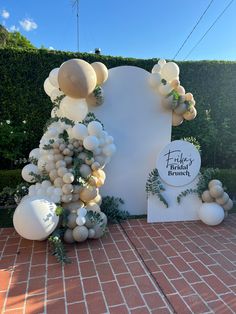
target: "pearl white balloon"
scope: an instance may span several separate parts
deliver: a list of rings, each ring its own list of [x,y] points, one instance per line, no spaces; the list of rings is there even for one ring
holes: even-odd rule
[[[82,121],[86,116],[88,112],[88,108],[85,99],[75,99],[67,96],[61,101],[60,108],[61,114],[65,117],[74,121]]]
[[[160,64],[155,64],[154,67],[153,67],[151,72],[154,73],[159,73],[161,71],[161,67]]]
[[[54,193],[54,187],[53,186],[49,186],[46,190],[46,192],[49,196],[50,195]]]
[[[215,203],[205,203],[199,208],[198,213],[199,217],[202,221],[203,222],[208,225],[213,226],[220,224],[223,221],[224,217],[224,212],[223,208],[219,205]]]
[[[40,149],[38,148],[36,148],[32,150],[29,155],[29,158],[33,158],[38,160],[40,156]]]
[[[50,82],[48,77],[44,82],[44,90],[46,94],[50,97],[53,90],[55,90],[55,86],[53,86]]]
[[[63,180],[65,183],[69,183],[68,184],[73,182],[74,180],[74,175],[73,174],[68,172],[69,173],[67,173],[63,176]]]
[[[169,81],[173,81],[171,80],[178,78],[179,74],[179,68],[177,64],[173,62],[169,62],[165,64],[164,64],[161,70],[161,72],[162,78],[169,82]]]
[[[16,230],[21,236],[29,240],[43,240],[47,238],[56,228],[59,221],[59,217],[55,214],[56,209],[56,205],[48,200],[49,199],[39,198],[39,196],[31,196],[21,202],[16,209],[13,218],[13,223]]]
[[[93,136],[89,135],[91,136],[87,136],[83,141],[83,144],[86,149],[92,151],[98,147],[99,143],[98,139],[96,138],[98,137]]]
[[[51,71],[49,75],[49,81],[54,87],[59,88],[58,79],[58,74],[59,68],[55,68],[52,70]]]
[[[72,129],[72,134],[75,139],[82,140],[86,137],[88,136],[88,132],[87,128],[84,124],[78,123],[77,125],[76,123]]]
[[[35,182],[35,177],[30,174],[31,172],[37,175],[39,174],[39,171],[37,166],[33,164],[29,164],[27,165],[23,168],[21,173],[22,177],[26,182],[33,183]]]
[[[88,230],[88,238],[94,238],[95,234],[95,230],[91,228],[89,229]]]
[[[89,123],[87,127],[89,135],[99,136],[103,130],[103,128],[101,124],[102,123],[100,123],[97,121],[93,121]]]
[[[82,216],[78,216],[76,220],[77,225],[82,226],[86,223],[86,218]]]

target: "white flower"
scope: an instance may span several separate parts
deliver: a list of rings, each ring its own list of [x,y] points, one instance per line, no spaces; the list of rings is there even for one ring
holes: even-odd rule
[[[22,123],[25,124],[26,124],[26,120],[23,120]]]
[[[6,123],[9,124],[12,122],[10,120],[6,120]]]
[[[9,132],[12,134],[13,134],[13,131]]]

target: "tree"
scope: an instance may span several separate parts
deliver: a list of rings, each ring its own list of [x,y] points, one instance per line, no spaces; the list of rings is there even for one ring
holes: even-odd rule
[[[1,25],[0,26],[0,47],[22,48],[35,48],[29,40],[19,32],[18,31],[10,32],[7,31],[6,28]]]

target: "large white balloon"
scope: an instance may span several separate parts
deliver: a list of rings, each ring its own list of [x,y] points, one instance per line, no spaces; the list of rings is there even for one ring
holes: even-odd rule
[[[58,79],[58,74],[59,68],[55,68],[50,72],[49,77],[49,81],[54,87],[59,88]]]
[[[162,78],[161,77],[160,73],[151,73],[149,77],[149,82],[150,86],[154,89],[156,89],[160,86]]]
[[[82,121],[86,116],[88,112],[88,108],[85,99],[76,99],[66,96],[61,102],[60,107],[60,111],[62,116],[72,120],[75,121]]]
[[[46,94],[50,97],[52,92],[55,88],[55,86],[53,86],[50,82],[48,77],[44,82],[44,90]]]
[[[220,224],[223,221],[224,217],[224,211],[222,207],[216,203],[205,203],[199,208],[198,213],[199,217],[202,221],[203,222],[208,225],[213,226]]]
[[[13,218],[13,223],[15,228],[19,235],[29,240],[38,240],[40,241],[45,239],[54,231],[57,226],[59,219],[55,212],[56,210],[56,205],[46,199],[42,198],[38,196],[30,196],[22,201],[18,206],[15,211]]]
[[[29,164],[27,165],[23,168],[21,173],[22,177],[26,182],[33,183],[35,182],[35,177],[30,174],[31,172],[37,175],[38,173],[39,175],[39,171],[37,166],[33,164]]]
[[[177,64],[173,62],[169,62],[165,64],[164,64],[161,70],[161,72],[162,78],[169,82],[169,81],[173,81],[171,80],[178,78],[179,74],[179,68]]]

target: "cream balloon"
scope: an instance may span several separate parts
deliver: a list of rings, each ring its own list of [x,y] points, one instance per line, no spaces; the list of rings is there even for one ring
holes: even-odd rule
[[[192,120],[196,117],[197,113],[197,112],[195,108],[196,107],[190,107],[183,115],[184,119],[188,121]]]
[[[98,147],[99,143],[99,142],[96,136],[88,135],[90,136],[88,136],[83,140],[83,144],[86,149],[92,151]]]
[[[29,240],[38,240],[40,241],[46,239],[56,228],[59,222],[59,218],[56,214],[56,205],[48,200],[44,198],[40,198],[39,196],[30,196],[22,201],[18,206],[15,211],[13,218],[13,223],[17,233],[23,237]]]
[[[161,65],[159,64],[155,64],[153,67],[151,72],[154,73],[159,73],[161,70]]]
[[[67,61],[62,64],[59,70],[58,76],[58,80],[60,88],[65,94],[73,98],[86,98],[90,94],[91,94],[96,86],[97,82],[97,78],[96,73],[91,65],[85,61],[80,59],[72,59]]]
[[[32,150],[29,155],[29,158],[37,159],[38,160],[40,156],[40,149],[38,148],[36,148]]]
[[[103,128],[100,122],[96,121],[91,121],[88,125],[87,127],[89,135],[99,136],[103,130]]]
[[[82,242],[86,240],[88,237],[88,231],[87,227],[83,226],[78,226],[73,229],[73,236],[74,240],[78,242]]]
[[[177,64],[173,62],[169,62],[165,64],[164,64],[161,70],[161,72],[162,78],[166,80],[167,81],[172,81],[174,79],[178,78],[179,74],[179,68]]]
[[[75,121],[82,121],[86,116],[88,112],[88,108],[85,99],[75,99],[67,96],[61,101],[60,108],[60,112],[62,116],[72,120]]]
[[[88,132],[87,128],[84,124],[78,123],[74,125],[72,129],[72,134],[75,139],[82,140],[86,137],[88,136]]]
[[[216,198],[216,202],[220,205],[223,205],[227,203],[229,199],[229,195],[225,192],[224,193],[220,198]]]
[[[99,86],[97,86],[95,90],[89,95],[86,97],[86,101],[89,106],[99,106],[103,104],[104,100],[104,93],[103,89]]]
[[[107,68],[103,63],[99,62],[95,62],[90,65],[93,67],[93,68],[96,74],[97,78],[97,85],[102,85],[108,78],[108,70]]]
[[[49,75],[49,81],[54,87],[59,88],[58,80],[58,76],[59,68],[55,68],[52,70],[51,71]]]
[[[44,82],[44,90],[46,94],[50,97],[52,92],[56,89],[55,88],[50,82],[48,77]]]
[[[225,204],[222,206],[226,212],[227,211],[228,211],[232,209],[233,207],[233,201],[230,199],[229,199],[226,204]]]
[[[74,243],[75,241],[73,237],[73,231],[71,229],[67,229],[64,234],[64,241],[67,243]]]
[[[201,198],[202,196],[202,200],[205,202],[209,203],[214,202],[214,199],[210,194],[209,190],[207,190],[203,192]]]

